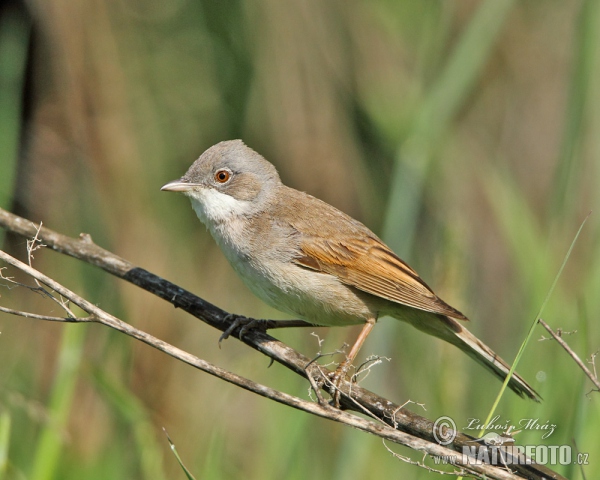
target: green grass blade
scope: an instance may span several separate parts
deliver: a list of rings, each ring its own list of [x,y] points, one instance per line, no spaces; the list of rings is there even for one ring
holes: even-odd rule
[[[164,479],[163,450],[156,439],[155,430],[149,413],[141,401],[125,386],[111,378],[99,369],[94,369],[92,377],[98,390],[133,432],[137,449],[137,456],[143,478]]]
[[[181,467],[189,480],[195,480],[195,478],[191,473],[186,467],[180,457],[176,449],[175,445],[172,441],[167,432],[166,429],[163,429],[164,432],[170,445],[172,451]]]
[[[66,429],[70,411],[72,406],[75,388],[79,373],[79,368],[85,337],[86,328],[79,325],[65,325],[64,327],[56,374],[49,403],[48,414],[50,420],[42,429],[32,460],[31,480],[48,480],[55,478],[64,444],[64,437],[63,433]]]
[[[489,413],[483,425],[488,425],[491,420],[509,382],[533,334],[533,332],[554,290],[570,256],[577,240],[585,224],[591,213],[585,217],[573,239],[560,267],[544,300],[530,327],[527,335],[525,339],[522,343],[516,356],[495,400]],[[479,433],[479,438],[485,434],[485,427]]]
[[[587,0],[582,4],[575,29],[576,37],[576,43],[573,49],[575,59],[575,63],[572,74],[565,126],[559,157],[554,175],[554,184],[552,201],[554,214],[567,213],[577,196],[571,194],[571,189],[580,187],[581,183],[579,179],[575,177],[581,174],[585,156],[579,153],[587,132],[585,125],[589,109],[593,104],[594,91],[597,81],[592,82],[595,66],[598,60],[598,46],[600,42],[600,3],[596,0]]]
[[[8,465],[8,454],[10,442],[10,438],[11,418],[8,411],[4,411],[0,416],[0,480],[4,478],[7,471]]]
[[[391,190],[383,230],[383,237],[400,256],[405,256],[412,248],[424,182],[432,155],[442,136],[460,109],[486,63],[499,32],[515,0],[501,0],[481,3],[458,42],[444,69],[423,102],[397,158],[392,181]]]
[[[31,26],[28,20],[19,13],[6,7],[0,19],[0,206],[7,208],[11,198],[16,169],[21,121],[21,103],[28,42]],[[0,230],[0,245],[4,236],[4,230]]]
[[[450,130],[453,121],[463,107],[487,62],[503,25],[514,4],[514,0],[504,0],[496,2],[481,2],[455,45],[435,82],[426,93],[396,157],[382,230],[382,237],[391,248],[404,259],[410,260],[410,253],[413,249],[419,216],[424,201],[423,197],[431,162],[443,136]],[[372,333],[371,344],[374,351],[391,355],[398,347],[393,336],[381,329]],[[384,380],[385,368],[373,374],[372,379]],[[358,462],[362,457],[354,456],[351,461]]]

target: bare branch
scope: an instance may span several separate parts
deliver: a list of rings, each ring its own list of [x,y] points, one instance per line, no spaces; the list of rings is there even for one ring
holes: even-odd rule
[[[450,472],[448,471],[444,471],[427,466],[424,462],[425,456],[422,461],[414,461],[409,457],[405,456],[393,451],[387,444],[384,439],[382,440],[383,444],[386,449],[393,457],[398,459],[404,462],[424,469],[430,472],[435,473],[442,475],[448,475],[464,477],[465,476],[470,476],[467,471],[461,468]],[[453,466],[458,467],[458,464]]]
[[[39,320],[59,322],[72,323],[76,323],[93,322],[97,320],[90,316],[86,317],[61,317],[41,315],[23,311],[16,310],[0,306],[0,312],[2,312],[17,316],[21,316],[26,318],[30,318]]]
[[[92,315],[92,320],[109,326],[125,333],[206,372],[246,389],[299,409],[355,427],[430,455],[454,455],[472,443],[473,437],[458,432],[452,444],[443,447],[435,441],[433,422],[406,409],[355,384],[345,381],[339,387],[342,393],[341,404],[344,409],[357,411],[378,418],[379,424],[331,407],[323,402],[318,403],[308,402],[268,388],[221,369],[153,337],[102,311],[26,265],[22,264],[42,282]],[[38,238],[49,248],[74,257],[99,267],[162,298],[222,332],[226,331],[237,316],[231,315],[197,296],[95,245],[88,235],[82,234],[78,240],[57,233],[44,227],[39,228],[27,220],[0,209],[0,225],[13,232],[26,237],[34,237],[39,231]],[[323,388],[326,384],[330,371],[322,365],[311,364],[310,359],[262,331],[254,329],[247,332],[241,341],[276,361],[295,373],[309,379],[314,388]],[[544,466],[523,463],[522,465],[514,465],[515,475],[500,468],[487,465],[464,465],[469,471],[492,478],[516,478],[515,474],[521,477],[536,479],[548,478],[559,479],[564,478]],[[267,320],[268,328],[288,325],[287,321],[282,322]],[[296,321],[296,326],[308,326],[306,322]],[[239,335],[239,330],[234,330],[233,335]]]
[[[76,316],[70,309],[67,302],[63,299],[58,299],[49,291],[42,286],[38,280],[34,278],[34,281],[37,286],[31,286],[18,282],[11,277],[6,277],[3,272],[4,268],[0,268],[0,279],[2,279],[17,287],[21,287],[26,288],[35,293],[39,294],[43,297],[48,298],[57,304],[66,312],[68,318],[75,318]],[[28,258],[29,266],[31,266],[31,262],[33,258],[30,253],[32,249],[31,248],[32,243],[28,240]],[[30,314],[24,315],[28,312],[21,312],[20,314],[14,313],[13,314],[21,316],[30,316],[30,318],[35,318]],[[47,318],[38,318],[44,320],[49,320],[52,318],[58,319],[62,317],[49,317]],[[39,244],[36,248],[42,248],[44,245]],[[62,321],[60,320],[51,320],[54,321]]]
[[[596,375],[591,372],[585,365],[578,356],[568,345],[561,337],[559,334],[555,333],[552,329],[543,319],[539,318],[538,321],[550,334],[563,348],[573,359],[577,364],[589,378],[600,392],[600,383]]]
[[[596,358],[599,353],[599,351],[597,351],[590,355],[590,360],[588,360],[588,363],[591,364],[594,372],[593,371],[593,376],[596,378],[598,378],[597,373],[595,361]]]
[[[179,360],[240,387],[278,402],[318,416],[349,425],[361,430],[426,453],[430,455],[453,455],[452,451],[442,446],[431,443],[397,430],[385,424],[372,422],[332,407],[327,404],[320,404],[306,401],[257,383],[216,366],[167,343],[128,324],[97,307],[47,276],[0,250],[0,259],[21,270],[43,284],[49,287],[91,315],[83,321],[93,321],[117,330],[142,341],[151,346]],[[486,465],[470,466],[466,469],[488,475],[492,478],[513,478],[515,477],[501,475],[497,468]],[[72,322],[79,322],[79,318],[67,319]],[[59,317],[50,317],[54,320],[59,320]]]
[[[33,252],[44,247],[43,243],[38,239],[39,234],[42,227],[42,222],[40,222],[35,235],[32,239],[27,239],[27,245],[28,263],[31,268],[33,266],[32,262],[34,258],[33,256]],[[41,287],[38,281],[34,279],[37,285]]]

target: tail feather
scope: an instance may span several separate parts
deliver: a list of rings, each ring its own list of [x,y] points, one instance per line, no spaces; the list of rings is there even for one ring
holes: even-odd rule
[[[421,315],[404,316],[403,319],[414,325],[418,329],[442,339],[456,346],[492,373],[502,381],[507,377],[510,367],[507,363],[456,320],[448,316],[428,313],[426,319]],[[507,386],[521,397],[527,397],[537,402],[541,400],[540,396],[518,373],[514,372]]]
[[[503,382],[510,371],[510,366],[492,350],[465,328],[460,325],[461,331],[455,333],[455,341],[450,341],[468,355],[495,375]],[[520,396],[529,398],[539,403],[542,397],[515,371],[512,375],[508,383],[508,387]],[[454,319],[449,319],[457,323]]]

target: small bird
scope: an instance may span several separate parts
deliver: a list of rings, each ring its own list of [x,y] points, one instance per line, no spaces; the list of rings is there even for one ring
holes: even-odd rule
[[[340,326],[363,324],[362,330],[338,371],[344,374],[378,319],[387,315],[406,322],[422,331],[455,345],[503,381],[511,367],[458,321],[468,320],[463,314],[440,299],[422,279],[366,226],[330,205],[310,195],[283,185],[274,166],[240,140],[222,141],[209,148],[194,162],[184,176],[163,186],[161,190],[181,192],[190,198],[192,206],[201,222],[205,224],[230,264],[252,292],[272,307],[319,326]],[[539,401],[539,395],[515,372],[507,385],[517,394]]]

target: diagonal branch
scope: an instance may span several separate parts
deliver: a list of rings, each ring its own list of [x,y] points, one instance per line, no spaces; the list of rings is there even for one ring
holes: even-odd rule
[[[583,371],[597,388],[600,392],[600,382],[597,376],[588,369],[578,356],[561,337],[561,336],[552,330],[552,329],[543,319],[539,318],[538,321],[550,334],[563,348],[573,359],[576,363]]]
[[[310,402],[257,383],[216,366],[163,341],[124,322],[89,302],[57,282],[31,267],[0,250],[0,259],[34,278],[36,283],[41,282],[88,313],[90,317],[82,318],[83,322],[93,321],[107,326],[139,340],[173,357],[212,375],[245,389],[278,402],[318,416],[349,425],[380,437],[432,455],[453,455],[452,450],[423,440],[395,429],[385,424],[373,422],[324,404]],[[477,473],[490,475],[494,478],[514,478],[514,476],[502,471],[496,472],[489,465],[483,465],[483,468],[473,468],[469,465],[468,469]],[[60,321],[60,317],[38,317],[40,319]],[[65,322],[79,322],[79,318],[66,318]],[[464,470],[456,473],[465,474]]]
[[[377,424],[325,405],[308,402],[277,391],[272,398],[283,403],[284,396],[291,406],[331,419],[359,427],[358,420],[369,422],[371,426],[362,429],[432,455],[455,454],[472,445],[473,438],[458,431],[453,442],[444,448],[435,441],[433,422],[356,385],[346,381],[339,387],[343,395],[341,403],[343,408],[369,414],[385,424]],[[168,301],[206,323],[224,332],[236,318],[199,297],[166,280],[130,263],[93,243],[89,235],[81,235],[78,240],[41,227],[37,236],[47,247],[95,265]],[[264,332],[255,329],[247,332],[242,339],[244,343],[281,364],[295,373],[308,379],[307,366],[311,360]],[[134,337],[167,353],[167,349],[178,354],[177,358],[214,375],[216,372],[233,375],[132,327],[102,311],[108,321],[100,322]],[[31,222],[0,209],[0,225],[12,232],[28,238],[34,237],[39,228]],[[564,478],[545,467],[529,463],[511,466],[518,476],[535,479],[550,478],[559,479]],[[517,478],[503,469],[486,465],[463,465],[471,471],[486,475],[490,478]],[[93,320],[100,321],[99,309],[85,300],[79,304],[59,285],[54,285],[59,293],[92,315]],[[268,388],[234,375],[226,380],[245,388],[265,396]],[[324,366],[316,366],[309,369],[313,385],[323,386],[323,372],[330,372]],[[22,264],[28,274],[43,275],[26,265]],[[408,436],[396,437],[388,429]],[[36,278],[53,288],[40,278],[51,280],[44,276]],[[436,431],[442,439],[446,432]],[[6,262],[15,265],[14,260]],[[297,325],[307,325],[304,321]],[[6,259],[6,253],[0,257]]]

